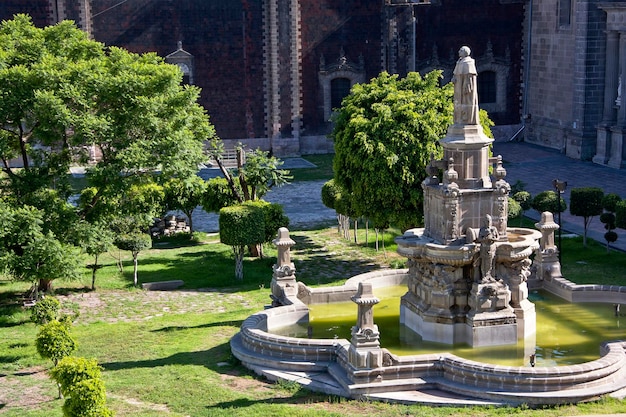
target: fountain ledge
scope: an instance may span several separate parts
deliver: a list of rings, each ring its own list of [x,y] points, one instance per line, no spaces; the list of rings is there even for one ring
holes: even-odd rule
[[[240,332],[231,339],[231,351],[246,367],[272,380],[281,379],[294,380],[315,391],[352,398],[367,398],[408,403],[421,402],[420,390],[438,390],[446,392],[445,396],[456,395],[458,399],[443,401],[466,405],[487,404],[562,404],[593,400],[626,389],[626,341],[607,342],[601,345],[601,357],[593,361],[576,365],[553,367],[517,367],[494,365],[467,360],[448,353],[410,356],[398,356],[381,347],[382,365],[369,368],[356,368],[350,361],[351,342],[345,339],[308,339],[274,335],[271,331],[289,324],[308,322],[308,308],[303,299],[308,302],[345,301],[356,294],[358,282],[370,282],[375,287],[399,284],[407,279],[408,270],[381,270],[353,277],[340,287],[310,288],[298,282],[298,294],[283,297],[290,304],[255,313],[243,322]],[[585,286],[585,290],[571,292],[605,293],[605,286]],[[618,287],[609,292],[620,295],[626,292],[626,287]]]

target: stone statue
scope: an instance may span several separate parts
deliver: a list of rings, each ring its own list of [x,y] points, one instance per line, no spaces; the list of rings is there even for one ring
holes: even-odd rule
[[[495,264],[496,247],[495,243],[499,238],[499,233],[496,227],[492,226],[492,217],[488,214],[486,214],[483,221],[483,225],[480,228],[476,242],[480,243],[480,277],[482,282],[491,281],[495,279],[493,275]]]
[[[452,80],[454,84],[454,124],[461,125],[475,125],[479,124],[479,114],[477,88],[477,73],[474,59],[470,57],[471,49],[466,46],[462,46],[459,51],[459,57],[454,70]]]

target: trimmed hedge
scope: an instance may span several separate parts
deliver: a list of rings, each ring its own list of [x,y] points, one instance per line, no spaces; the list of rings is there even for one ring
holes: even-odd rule
[[[235,205],[222,208],[219,212],[219,231],[221,243],[232,246],[245,246],[260,243],[264,241],[265,233],[265,219],[263,210],[252,205]]]

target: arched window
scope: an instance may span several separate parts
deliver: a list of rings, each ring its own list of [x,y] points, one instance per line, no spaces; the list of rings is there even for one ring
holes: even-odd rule
[[[497,96],[496,71],[484,71],[478,74],[478,95],[480,104],[489,103],[497,103]]]
[[[351,86],[351,81],[347,78],[335,78],[331,80],[331,108],[334,109],[341,107],[341,103],[343,99],[349,94]]]
[[[567,28],[571,25],[572,2],[571,0],[559,0],[558,5],[558,24],[559,28]]]

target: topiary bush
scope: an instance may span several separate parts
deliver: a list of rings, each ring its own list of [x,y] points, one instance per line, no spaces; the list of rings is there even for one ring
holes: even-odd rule
[[[108,417],[114,415],[106,406],[106,393],[104,384],[101,379],[87,379],[78,382],[74,385],[71,391],[70,396],[65,402],[63,406],[63,412],[65,417]]]
[[[567,206],[565,200],[561,197],[557,195],[555,191],[543,191],[534,197],[531,204],[532,208],[536,210],[540,213],[547,211],[554,213],[558,213],[566,211]]]
[[[102,369],[95,359],[88,359],[80,357],[67,356],[60,360],[57,364],[50,372],[51,377],[59,384],[62,394],[66,396],[70,395],[73,388],[79,381],[90,379],[100,379]]]
[[[587,247],[587,235],[588,227],[593,217],[601,215],[603,211],[602,202],[604,196],[604,192],[601,188],[593,187],[584,187],[582,188],[574,188],[571,190],[570,201],[570,213],[575,216],[583,217],[584,230],[583,239],[583,246]]]
[[[63,358],[69,356],[76,349],[77,344],[70,333],[69,329],[70,325],[68,322],[61,322],[57,320],[53,320],[41,326],[36,338],[35,343],[37,351],[42,358],[52,360],[55,365]]]
[[[45,296],[45,297],[36,302],[36,304],[32,307],[31,312],[31,321],[38,325],[42,325],[54,320],[58,319],[59,312],[60,308],[60,303],[58,299],[52,296]]]
[[[237,280],[243,280],[243,258],[245,247],[249,245],[255,245],[263,241],[265,236],[265,227],[264,214],[262,209],[249,205],[236,205],[222,208],[219,213],[219,230],[221,242],[232,247],[235,257],[235,276]]]

